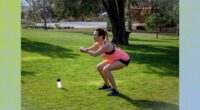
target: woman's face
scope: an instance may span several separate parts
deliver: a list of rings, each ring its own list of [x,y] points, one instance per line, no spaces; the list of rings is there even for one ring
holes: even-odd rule
[[[93,36],[93,38],[95,41],[96,42],[103,40],[103,37],[98,35],[98,31],[94,31]]]

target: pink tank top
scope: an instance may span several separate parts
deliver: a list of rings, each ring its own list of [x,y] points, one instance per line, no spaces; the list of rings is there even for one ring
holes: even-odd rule
[[[129,60],[129,55],[120,49],[115,47],[115,49],[114,53],[110,54],[102,53],[101,56],[102,57],[112,62],[117,60],[121,59],[126,61]],[[99,48],[101,47],[100,45]]]

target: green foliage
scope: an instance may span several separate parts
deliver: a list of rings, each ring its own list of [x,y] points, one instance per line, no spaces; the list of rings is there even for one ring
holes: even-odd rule
[[[161,15],[160,23],[159,27],[164,27],[168,25],[171,25],[173,22],[173,20],[171,16],[172,15],[166,14],[162,16]]]
[[[158,21],[155,20],[156,15],[155,14],[151,15],[149,15],[149,19],[148,17],[145,22],[146,28],[154,28],[156,23],[159,28],[161,28],[167,26],[173,26],[179,23],[179,0],[153,0],[149,1],[145,0],[144,0],[140,1],[140,2],[144,1],[142,2],[147,1],[145,2],[149,4],[145,6],[158,7],[159,7],[159,14],[161,15],[157,15],[160,17],[158,17]],[[140,4],[141,6],[141,3]]]
[[[164,27],[173,23],[173,20],[171,16],[172,15],[166,14],[162,16],[161,14],[157,13],[153,13],[145,19],[145,27],[151,29],[156,28],[154,27],[160,28]]]
[[[100,6],[100,1],[98,0],[54,0],[55,5],[55,9],[57,13],[58,19],[63,19],[71,17],[78,18],[90,17],[95,15],[99,10]]]
[[[55,14],[54,10],[52,6],[53,6],[53,0],[27,0],[25,1],[29,4],[29,8],[28,12],[25,13],[25,17],[26,15],[25,19],[34,21],[35,22],[41,22],[41,19],[45,20],[43,19],[45,19],[44,16],[44,6],[45,8],[46,18],[51,19],[55,16]]]
[[[172,17],[175,22],[175,23],[179,24],[179,0],[175,0],[175,3],[172,10],[172,14],[173,16]]]
[[[129,0],[132,6],[139,6],[137,0]]]
[[[179,21],[179,0],[157,0],[156,3],[157,1],[157,6],[161,7],[160,8],[160,13],[163,15],[167,15],[171,17],[173,21],[171,22],[178,23]]]
[[[161,21],[161,17],[159,13],[152,13],[151,15],[146,18],[145,23],[145,27],[149,28],[153,28],[159,25]]]

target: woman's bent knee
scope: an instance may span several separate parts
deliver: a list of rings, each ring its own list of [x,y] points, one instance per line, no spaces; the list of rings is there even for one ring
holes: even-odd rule
[[[109,67],[105,66],[103,69],[104,74],[105,73],[109,73],[111,71]]]
[[[98,71],[102,71],[103,69],[101,65],[97,65],[96,67]]]

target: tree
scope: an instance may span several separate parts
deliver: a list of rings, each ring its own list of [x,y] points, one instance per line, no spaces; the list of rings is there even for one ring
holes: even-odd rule
[[[111,22],[112,28],[113,37],[112,42],[118,44],[123,44],[128,45],[128,37],[126,37],[125,26],[125,17],[124,10],[126,2],[126,0],[102,0],[102,3],[108,14],[110,22]]]
[[[53,12],[54,13],[52,5],[53,5],[53,0],[26,0],[27,4],[28,3],[32,10],[29,10],[28,17],[29,20],[33,20],[35,22],[41,22],[42,19],[44,22],[44,28],[46,31],[47,27],[47,19],[52,17]]]
[[[112,42],[117,44],[121,44],[128,45],[128,41],[130,32],[132,30],[131,27],[131,18],[132,18],[130,10],[130,5],[135,6],[135,5],[138,6],[138,0],[102,0],[102,3],[108,14],[109,19],[112,26],[112,33],[113,35]]]
[[[156,35],[158,39],[158,28],[159,28],[162,21],[162,19],[159,13],[152,13],[150,16],[149,15],[145,21],[145,27],[149,28],[153,28],[154,29],[155,27],[156,31]]]
[[[131,13],[131,4],[133,6],[137,6],[138,7],[139,6],[137,1],[135,0],[127,0],[127,2],[125,8],[125,15],[126,13],[125,18],[125,23],[126,21],[125,26],[127,24],[126,28],[128,28],[125,30],[129,31],[132,31],[132,22],[131,21],[133,20],[131,20],[133,17]]]
[[[30,20],[34,20],[32,21],[36,22],[40,21],[41,17],[40,15],[39,8],[40,7],[39,4],[40,1],[38,0],[26,0],[26,1],[29,5],[31,8],[31,10],[29,10],[29,11],[28,15],[29,13],[28,19]]]
[[[172,17],[176,24],[177,29],[176,34],[177,32],[177,36],[179,36],[179,2],[178,4],[179,0],[174,0],[175,2],[173,6],[172,13],[173,16]]]
[[[100,5],[100,1],[98,0],[54,0],[55,8],[57,14],[57,18],[58,20],[63,19],[70,18],[70,17],[83,19],[87,17],[96,16],[101,7]]]
[[[175,24],[177,28],[177,35],[179,35],[179,0],[153,0],[157,2],[157,4],[160,8],[160,14],[163,15],[167,15],[170,17],[168,18],[172,20],[172,21],[168,23]]]
[[[101,11],[101,4],[99,4],[102,2],[103,5],[108,14],[110,22],[111,22],[112,28],[113,37],[112,42],[115,43],[124,44],[128,44],[128,36],[129,32],[126,33],[125,26],[125,14],[124,10],[127,0],[103,0],[100,3],[99,1],[99,0],[59,0],[54,0],[56,12],[57,12],[58,19],[68,18],[70,17],[79,18],[83,18],[93,16],[97,14],[100,9]],[[130,0],[131,2],[136,1],[134,0]]]
[[[46,0],[41,1],[43,2],[43,8],[44,18],[43,16],[44,22],[44,29],[47,30],[47,22],[46,18],[47,20],[46,15]]]

